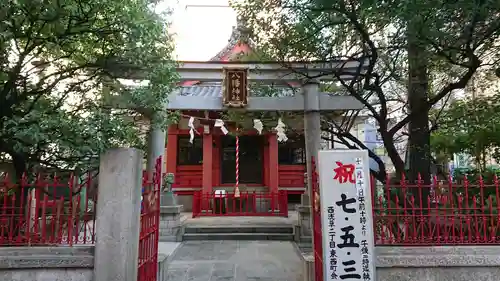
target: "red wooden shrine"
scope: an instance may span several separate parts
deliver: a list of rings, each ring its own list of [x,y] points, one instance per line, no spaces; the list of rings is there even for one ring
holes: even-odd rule
[[[186,210],[191,210],[190,200],[183,200],[183,196],[191,197],[198,191],[206,193],[219,189],[225,189],[230,193],[235,185],[235,163],[234,159],[235,137],[223,134],[219,128],[214,128],[214,120],[220,118],[220,112],[194,111],[183,111],[183,119],[179,123],[168,128],[168,135],[166,143],[166,172],[174,174],[173,190],[179,197]],[[290,196],[300,198],[300,194],[304,192],[305,154],[305,145],[303,137],[299,135],[294,136],[287,133],[289,140],[284,143],[278,143],[276,133],[263,131],[261,136],[255,129],[239,131],[239,184],[241,192],[254,191],[276,193],[285,189]],[[227,46],[216,55],[211,61],[237,61],[240,57],[252,51],[252,44],[237,26],[234,30]],[[181,84],[182,95],[202,96],[213,95],[220,96],[222,85],[218,84],[195,81],[188,81]],[[195,127],[197,131],[193,144],[189,144],[189,129],[186,125],[190,115],[196,118]],[[234,130],[229,123],[225,125],[230,131]],[[276,124],[264,124],[269,125],[276,126]]]
[[[234,154],[234,148],[231,144],[234,136],[224,136],[219,128],[215,128],[211,125],[208,133],[204,133],[204,126],[197,128],[198,133],[195,137],[193,144],[189,144],[189,129],[179,129],[179,125],[171,125],[168,130],[166,154],[166,172],[174,174],[173,190],[178,195],[193,195],[195,191],[211,192],[217,189],[234,187],[235,177],[235,159],[224,160]],[[287,194],[300,194],[304,192],[305,155],[304,140],[302,136],[291,136],[288,142],[279,144],[275,133],[264,133],[259,136],[257,132],[247,131],[240,134],[240,189],[245,192],[245,187],[276,193],[280,190],[287,190]],[[195,116],[192,111],[189,116]],[[252,153],[246,157],[246,153]]]

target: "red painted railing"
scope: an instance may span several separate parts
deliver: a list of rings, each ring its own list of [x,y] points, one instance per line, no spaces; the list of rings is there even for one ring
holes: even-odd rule
[[[282,190],[278,192],[240,192],[239,196],[235,196],[235,193],[217,194],[215,192],[209,193],[204,193],[200,191],[194,193],[193,198],[193,217],[208,216],[277,216],[288,217],[287,191]]]
[[[375,228],[375,241],[377,245],[398,245],[407,246],[489,244],[500,244],[500,197],[499,180],[495,178],[487,183],[480,178],[475,182],[470,182],[466,179],[439,181],[435,178],[427,185],[421,180],[411,183],[403,178],[400,182],[387,180],[385,185],[378,186],[372,185],[374,222]]]
[[[314,250],[313,248],[314,259],[315,281],[323,281],[323,257],[322,240],[321,217],[321,213],[319,195],[319,186],[318,175],[316,167],[315,159],[311,157],[311,165],[312,169],[311,179],[314,198],[311,198],[312,204],[313,220],[312,224],[313,232],[313,240]]]
[[[158,259],[159,227],[160,223],[159,219],[160,215],[160,203],[161,181],[162,174],[161,173],[162,158],[160,156],[156,161],[155,170],[151,176],[147,172],[143,172],[143,186],[141,210],[140,225],[139,253],[138,276],[138,281],[157,281]]]
[[[25,174],[16,184],[7,173],[0,176],[0,177],[0,247],[5,246],[69,245],[80,244],[93,244],[95,240],[95,223],[96,191],[94,183],[96,179],[90,174],[86,174],[82,183],[72,174],[63,178],[55,175],[51,176],[44,176],[40,174],[31,178]]]

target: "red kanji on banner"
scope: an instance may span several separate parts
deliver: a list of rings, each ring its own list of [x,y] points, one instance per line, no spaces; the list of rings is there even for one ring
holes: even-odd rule
[[[335,177],[334,175],[334,180],[338,180],[342,184],[347,182],[354,183],[355,183],[354,175],[355,167],[353,164],[347,164],[345,165],[341,162],[336,161],[336,163],[338,167],[334,169]]]

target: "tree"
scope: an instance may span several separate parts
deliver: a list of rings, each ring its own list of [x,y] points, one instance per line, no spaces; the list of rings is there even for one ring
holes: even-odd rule
[[[470,97],[453,102],[448,108],[441,113],[442,115],[438,128],[432,134],[431,142],[434,153],[442,155],[446,159],[451,159],[454,153],[466,153],[474,156],[474,160],[478,171],[483,172],[486,170],[487,162],[488,157],[492,156],[496,159],[499,159],[498,154],[500,147],[500,93],[488,96]]]
[[[171,57],[173,46],[167,28],[165,14],[155,13],[153,4],[146,0],[133,1],[99,0],[84,1],[80,0],[46,1],[7,0],[0,12],[0,158],[12,160],[18,175],[34,164],[40,164],[48,167],[67,168],[73,169],[77,166],[96,158],[105,149],[115,146],[138,146],[143,142],[136,121],[140,114],[155,111],[160,125],[166,122],[164,104],[176,78]],[[126,87],[109,71],[110,65],[117,59],[148,69],[141,86]]]
[[[496,1],[470,1],[462,0],[443,3],[434,1],[369,1],[363,0],[351,1],[341,0],[331,1],[317,0],[313,1],[297,0],[241,0],[233,3],[239,14],[253,30],[252,37],[261,50],[274,59],[285,62],[295,60],[322,60],[329,61],[338,59],[367,60],[367,67],[363,72],[361,68],[354,72],[342,69],[333,73],[337,78],[344,92],[353,96],[364,104],[366,109],[362,113],[366,113],[376,120],[381,138],[398,174],[405,172],[406,163],[409,167],[409,179],[416,180],[419,176],[429,182],[431,161],[430,144],[429,112],[434,108],[444,106],[446,100],[454,92],[465,87],[478,68],[499,64],[500,7]],[[342,121],[325,118],[323,127],[335,134],[339,141],[354,147],[367,148],[349,132],[354,120],[361,112],[349,112],[344,114]],[[407,135],[409,140],[409,156],[407,164],[398,152],[395,141],[402,135]],[[380,172],[375,173],[378,179],[384,181],[386,173],[383,162],[379,161]],[[342,77],[346,74],[354,75],[355,79],[347,80]],[[393,125],[390,120],[397,120]]]

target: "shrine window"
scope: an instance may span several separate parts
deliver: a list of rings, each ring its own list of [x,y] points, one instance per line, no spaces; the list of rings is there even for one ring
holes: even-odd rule
[[[177,165],[198,165],[202,164],[203,158],[203,145],[201,137],[195,137],[192,144],[189,140],[191,138],[188,136],[178,136],[178,144]]]
[[[289,139],[285,142],[279,143],[278,148],[278,159],[280,165],[302,165],[306,163],[305,142],[305,138],[301,135],[297,135],[295,136],[289,136]]]

